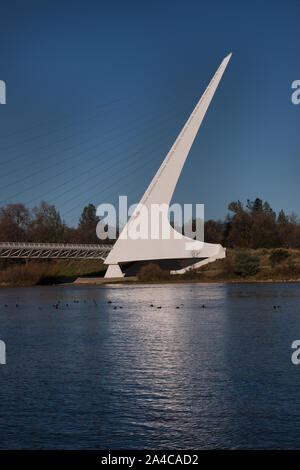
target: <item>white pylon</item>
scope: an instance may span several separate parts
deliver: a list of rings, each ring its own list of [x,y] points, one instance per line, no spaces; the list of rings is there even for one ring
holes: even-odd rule
[[[178,233],[170,225],[167,215],[162,217],[160,234],[164,228],[170,231],[170,239],[159,238],[154,240],[151,236],[151,223],[149,219],[149,236],[145,239],[133,239],[127,236],[140,213],[142,207],[147,207],[149,218],[154,204],[165,204],[169,206],[176,185],[186,159],[210,103],[232,54],[228,54],[223,60],[195,108],[174,143],[148,187],[136,209],[124,228],[104,263],[109,266],[104,277],[119,277],[123,275],[119,264],[135,261],[170,259],[205,258],[212,258],[212,260],[225,257],[225,250],[220,244],[200,243],[184,236],[178,237]]]

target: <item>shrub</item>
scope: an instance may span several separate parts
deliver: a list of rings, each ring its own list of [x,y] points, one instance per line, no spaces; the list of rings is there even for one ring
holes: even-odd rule
[[[257,255],[253,255],[250,253],[246,251],[241,251],[236,254],[233,265],[234,272],[239,275],[243,277],[254,275],[259,272],[259,258]]]
[[[282,262],[288,258],[289,256],[289,254],[287,250],[281,249],[277,249],[273,250],[269,258],[270,261],[273,267],[274,266]]]
[[[153,263],[149,263],[151,264],[144,265],[140,270],[138,274],[138,279],[141,281],[148,281],[146,282],[153,281],[166,280],[170,278],[170,273],[164,270],[163,270],[157,265]]]

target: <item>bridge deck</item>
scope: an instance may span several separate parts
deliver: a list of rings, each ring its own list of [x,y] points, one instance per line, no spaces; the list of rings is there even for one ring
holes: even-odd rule
[[[62,258],[66,259],[70,258],[93,259],[105,259],[112,248],[112,245],[98,244],[65,244],[43,243],[0,242],[0,258],[44,258],[48,259],[55,258]]]

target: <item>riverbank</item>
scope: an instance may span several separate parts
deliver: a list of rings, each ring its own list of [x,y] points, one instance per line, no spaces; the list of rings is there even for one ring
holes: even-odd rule
[[[78,285],[95,285],[118,284],[130,284],[128,285],[137,284],[154,284],[152,285],[162,284],[218,284],[222,283],[227,284],[251,284],[256,283],[260,284],[273,283],[300,283],[300,279],[277,279],[275,280],[271,279],[263,280],[247,279],[221,280],[205,280],[195,279],[193,280],[175,279],[159,281],[139,281],[137,277],[129,277],[127,278],[106,279],[104,278],[88,278],[90,279],[77,278],[76,281],[71,284],[75,286]]]
[[[300,282],[300,250],[290,249],[272,249],[246,250],[228,249],[225,258],[206,265],[196,270],[190,270],[181,275],[172,275],[156,266],[149,266],[141,271],[137,277],[123,278],[111,280],[104,279],[105,267],[101,260],[30,260],[26,262],[0,262],[0,286],[15,286],[48,285],[66,283],[98,285],[108,283],[130,283],[134,282],[143,283],[168,283],[203,282],[207,283],[224,282],[228,283],[245,282]]]
[[[243,251],[234,249],[228,249],[225,258],[206,265],[196,270],[192,269],[181,275],[171,275],[167,272],[152,264],[142,269],[138,276],[111,280],[107,279],[99,279],[95,277],[87,278],[78,278],[75,284],[91,284],[96,285],[108,283],[194,283],[246,283],[257,282],[261,283],[284,282],[300,282],[300,250],[282,249],[264,249]]]
[[[73,283],[79,276],[84,278],[90,276],[99,278],[103,277],[106,269],[101,260],[88,260],[84,259],[74,260],[64,260],[29,260],[25,261],[15,260],[1,260],[0,265],[0,286],[22,286],[45,285],[68,283]]]
[[[201,282],[292,282],[296,282],[300,281],[300,250],[292,249],[269,249],[247,250],[227,249],[226,258],[210,263],[195,271],[189,271],[181,276],[181,280],[197,281]],[[174,276],[176,279],[180,276]]]

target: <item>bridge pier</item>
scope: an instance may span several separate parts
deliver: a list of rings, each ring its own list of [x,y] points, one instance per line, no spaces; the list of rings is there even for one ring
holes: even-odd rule
[[[104,277],[107,278],[117,278],[124,277],[124,274],[121,269],[119,265],[120,264],[109,264],[106,272]]]

